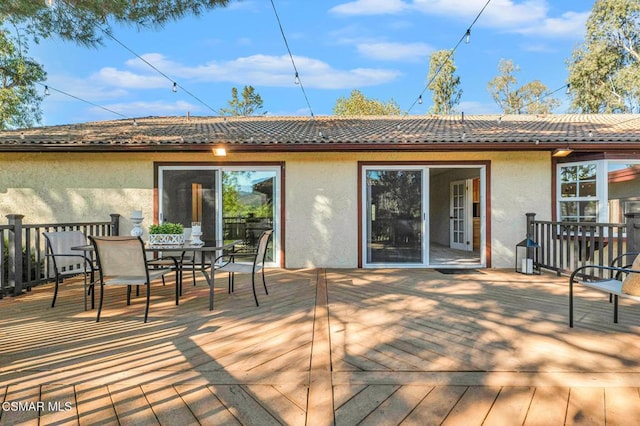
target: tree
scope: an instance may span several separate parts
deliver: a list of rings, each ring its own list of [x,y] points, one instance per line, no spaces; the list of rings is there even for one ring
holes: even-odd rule
[[[640,2],[636,0],[596,0],[586,26],[586,36],[584,42],[573,51],[572,59],[568,61],[569,79],[571,90],[571,108],[576,111],[586,113],[640,112]]]
[[[228,102],[229,108],[221,108],[220,111],[221,115],[244,116],[249,116],[254,114],[255,112],[263,107],[263,101],[261,97],[252,86],[247,86],[245,85],[242,92],[242,99],[239,98],[238,93],[238,89],[234,87],[231,89],[232,97]]]
[[[435,114],[449,114],[454,112],[455,106],[459,104],[462,93],[462,90],[458,89],[460,82],[460,77],[455,75],[456,68],[453,58],[453,52],[450,50],[441,50],[433,53],[430,57],[430,62],[428,78],[429,83],[428,88],[432,93],[433,105],[430,111]]]
[[[385,103],[378,100],[365,97],[359,90],[354,89],[348,98],[342,97],[338,98],[333,108],[333,114],[340,116],[375,115],[399,115],[401,112],[399,105],[392,99]]]
[[[19,40],[14,38],[6,31],[0,30],[0,129],[30,127],[41,120],[42,114],[40,110],[40,104],[42,97],[37,89],[36,84],[45,80],[46,74],[41,66],[32,59],[23,56],[27,49],[22,49]]]
[[[110,27],[110,22],[135,25],[139,28],[161,27],[168,22],[177,20],[189,14],[200,15],[203,11],[228,4],[229,0],[146,0],[124,1],[84,0],[41,0],[37,1],[3,0],[0,4],[0,23],[10,19],[15,25],[24,25],[25,30],[36,39],[58,36],[65,40],[70,40],[89,46],[99,45],[103,38],[102,30]]]
[[[27,41],[38,43],[40,39],[58,36],[64,40],[73,41],[86,46],[99,46],[111,27],[110,23],[131,24],[140,28],[160,28],[169,21],[176,20],[188,14],[199,15],[205,10],[227,5],[230,0],[138,0],[134,1],[74,0],[42,0],[34,1],[12,0],[1,0],[0,5],[0,76],[3,80],[0,90],[0,128],[30,126],[41,120],[42,114],[40,107],[42,99],[35,90],[34,82],[43,81],[46,76],[43,67],[32,59],[25,57]],[[16,28],[16,34],[13,39],[9,34],[9,28]],[[25,38],[22,43],[14,43],[14,39],[20,40],[23,34]]]
[[[519,87],[515,74],[520,71],[519,67],[510,60],[501,59],[498,66],[499,75],[497,76],[488,83],[488,89],[494,101],[498,104],[505,114],[541,114],[550,113],[553,109],[559,105],[559,101],[549,95],[547,86],[538,80],[535,80]]]

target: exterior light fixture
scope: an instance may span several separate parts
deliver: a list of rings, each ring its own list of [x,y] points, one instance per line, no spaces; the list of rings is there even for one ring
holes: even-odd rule
[[[212,149],[214,156],[219,156],[223,157],[227,156],[227,153],[225,148],[221,146],[217,146]]]
[[[572,153],[573,151],[571,148],[567,147],[565,148],[557,148],[553,150],[552,156],[557,158],[566,157]]]

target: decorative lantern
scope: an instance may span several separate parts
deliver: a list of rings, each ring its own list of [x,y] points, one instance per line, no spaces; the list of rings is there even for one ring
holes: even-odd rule
[[[530,275],[535,274],[541,274],[540,268],[538,262],[540,245],[528,237],[516,245],[515,262],[515,271],[519,273]]]

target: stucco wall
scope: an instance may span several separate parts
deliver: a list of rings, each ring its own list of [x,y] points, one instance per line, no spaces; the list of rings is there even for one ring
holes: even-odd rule
[[[408,153],[371,153],[231,154],[226,158],[200,153],[170,154],[155,153],[113,154],[72,154],[66,153],[0,154],[0,216],[13,213],[25,215],[25,223],[93,221],[108,221],[110,212],[122,214],[121,231],[128,234],[132,224],[128,218],[132,210],[142,209],[146,226],[153,220],[153,162],[203,162],[220,163],[285,161],[285,236],[286,267],[356,267],[358,251],[358,202],[357,197],[358,161],[412,162],[447,161],[491,161],[491,242],[493,267],[513,267],[514,245],[525,237],[525,212],[536,212],[541,219],[550,219],[551,163],[548,153]]]

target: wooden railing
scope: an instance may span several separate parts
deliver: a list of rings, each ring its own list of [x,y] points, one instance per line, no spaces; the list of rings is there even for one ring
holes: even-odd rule
[[[640,214],[627,214],[625,224],[582,222],[560,222],[535,220],[535,214],[529,213],[527,217],[527,228],[528,236],[539,245],[535,262],[542,269],[554,271],[559,275],[568,274],[579,267],[587,264],[610,265],[613,260],[623,254],[640,251]]]
[[[8,225],[0,225],[0,244],[2,249],[0,253],[0,299],[5,295],[18,295],[36,285],[51,280],[50,266],[46,259],[46,250],[43,232],[79,230],[88,235],[119,235],[119,214],[111,214],[111,220],[102,222],[58,223],[36,224],[23,224],[23,215],[7,215]]]

